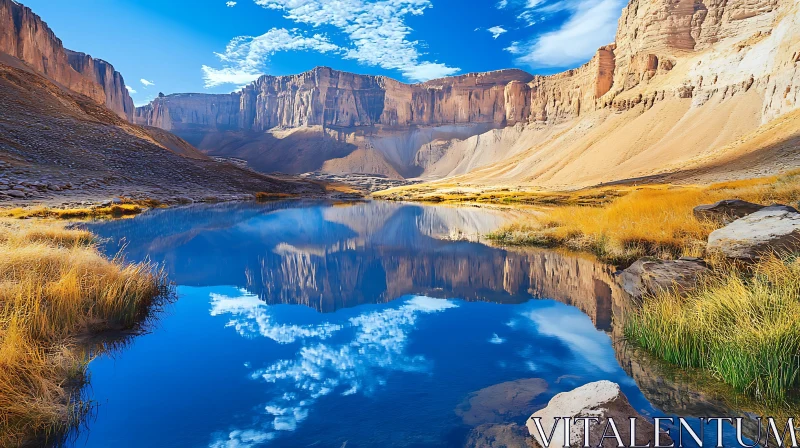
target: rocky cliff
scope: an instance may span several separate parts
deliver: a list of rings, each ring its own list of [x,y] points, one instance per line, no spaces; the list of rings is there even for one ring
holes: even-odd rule
[[[319,67],[303,74],[288,76],[264,76],[239,92],[227,95],[181,94],[157,98],[149,105],[136,109],[136,123],[177,130],[200,126],[210,130],[245,130],[262,132],[277,127],[323,126],[337,128],[352,128],[376,126],[401,127],[463,123],[493,123],[499,126],[506,124],[506,85],[512,82],[526,83],[534,77],[520,70],[507,70],[448,78],[415,85],[404,84],[386,77],[361,75],[337,71],[326,67]]]
[[[98,84],[103,89],[105,96],[104,103],[107,107],[115,112],[122,117],[132,121],[135,109],[134,103],[127,90],[122,75],[114,69],[112,65],[105,61],[100,59],[95,59],[86,54],[69,50],[66,50],[69,64],[74,70]]]
[[[135,122],[172,130],[208,152],[244,158],[260,169],[316,169],[338,173],[352,171],[434,179],[462,175],[460,180],[471,183],[525,183],[561,188],[658,174],[722,163],[720,157],[736,158],[764,148],[740,145],[764,125],[797,109],[800,92],[800,8],[796,0],[632,0],[622,12],[615,42],[603,47],[584,66],[551,76],[532,76],[516,69],[446,78],[412,86],[385,77],[361,76],[321,67],[297,76],[264,76],[237,93],[226,95],[181,94],[163,97],[136,111]],[[270,161],[295,157],[279,144],[282,135],[298,136],[286,129],[321,128],[311,146],[322,145],[325,138],[344,143],[349,147],[319,157],[304,164],[275,164]],[[775,154],[760,167],[741,176],[773,172],[787,165]]]
[[[40,17],[24,6],[12,0],[0,0],[0,51],[22,61],[35,71],[44,75],[61,86],[73,91],[87,96],[104,105],[122,117],[131,121],[135,107],[126,89],[122,76],[107,62],[94,59],[87,55],[66,50],[61,41]]]

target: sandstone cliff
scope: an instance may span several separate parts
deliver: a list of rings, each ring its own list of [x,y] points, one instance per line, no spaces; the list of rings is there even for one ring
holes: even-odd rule
[[[493,123],[499,126],[506,124],[505,99],[505,86],[512,81],[529,82],[533,76],[519,70],[507,70],[448,78],[415,85],[404,84],[386,77],[359,75],[337,71],[326,67],[319,67],[305,73],[291,76],[264,76],[239,92],[227,95],[181,94],[157,98],[149,105],[137,109],[135,123],[179,130],[200,126],[207,130],[245,130],[262,132],[277,127],[323,126],[337,128],[348,128],[372,126],[399,127],[461,123]]]
[[[105,94],[104,105],[122,117],[132,121],[135,108],[133,101],[126,88],[122,75],[114,69],[112,65],[105,61],[100,59],[95,59],[90,56],[83,53],[66,50],[70,66],[79,73],[100,85]]]
[[[89,56],[67,50],[43,20],[28,8],[12,0],[0,0],[0,53],[5,53],[26,63],[29,67],[68,89],[87,96],[109,108],[123,118],[132,120],[134,109],[133,102],[126,89],[122,76],[107,62],[93,59]]]
[[[532,76],[517,70],[465,75],[410,86],[385,77],[355,75],[321,67],[297,76],[264,76],[241,91],[227,95],[182,94],[163,97],[136,111],[136,122],[172,130],[207,152],[245,158],[259,169],[347,171],[432,179],[457,177],[458,182],[518,184],[563,188],[698,169],[725,175],[724,165],[759,152],[759,163],[728,174],[740,177],[770,173],[800,164],[800,159],[790,154],[787,160],[784,143],[797,136],[791,125],[768,128],[777,118],[784,120],[797,110],[800,89],[800,7],[795,0],[632,0],[621,14],[615,43],[603,47],[583,66],[552,76]],[[271,162],[295,157],[277,134],[298,136],[286,129],[304,129],[322,127],[306,146],[330,147],[330,140],[347,143],[337,152],[319,153],[316,159],[303,152],[304,163]],[[770,147],[757,143],[770,140]]]

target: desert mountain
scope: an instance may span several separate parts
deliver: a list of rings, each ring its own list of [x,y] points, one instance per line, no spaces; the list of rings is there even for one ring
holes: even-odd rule
[[[28,8],[11,0],[0,0],[0,200],[13,199],[20,201],[53,199],[57,201],[102,198],[122,195],[172,200],[236,197],[257,192],[318,192],[321,188],[314,184],[266,176],[225,163],[216,162],[184,140],[161,129],[130,124],[134,109],[121,75],[108,63],[83,54],[64,49],[61,42],[43,21]]]
[[[395,177],[455,180],[461,183],[532,185],[559,189],[657,175],[680,179],[743,177],[775,172],[800,163],[797,146],[800,117],[796,111],[800,94],[800,4],[795,0],[632,0],[622,13],[615,42],[602,48],[582,67],[551,76],[533,76],[516,69],[454,77],[410,85],[384,77],[355,75],[321,67],[297,76],[264,76],[239,92],[226,95],[182,94],[162,97],[135,111],[135,123],[164,128],[188,140],[206,153],[245,159],[257,170],[297,173],[315,170],[332,173],[365,172]]]

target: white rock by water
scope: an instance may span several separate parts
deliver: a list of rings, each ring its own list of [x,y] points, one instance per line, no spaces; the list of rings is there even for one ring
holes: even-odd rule
[[[769,252],[800,249],[800,214],[794,208],[783,206],[768,207],[737,220],[726,226],[711,233],[708,240],[707,251],[711,253],[719,253],[729,258],[744,259],[757,259],[761,254]]]
[[[553,397],[545,408],[533,414],[526,424],[529,432],[543,448],[560,448],[564,446],[564,417],[598,417],[600,422],[590,424],[589,439],[591,446],[597,446],[601,439],[603,431],[609,418],[613,419],[621,437],[627,446],[630,441],[629,417],[637,417],[636,434],[636,444],[645,444],[654,438],[654,427],[646,418],[642,416],[631,406],[618,384],[605,380],[587,384],[571,391],[560,393]],[[584,423],[580,421],[570,425],[570,434],[571,446],[582,446],[584,438]],[[558,422],[550,444],[546,445],[540,435],[534,420],[539,417],[545,436],[549,436],[557,417],[563,417]],[[617,446],[613,439],[605,439],[602,446]],[[669,439],[666,435],[661,438],[662,443],[669,443]]]

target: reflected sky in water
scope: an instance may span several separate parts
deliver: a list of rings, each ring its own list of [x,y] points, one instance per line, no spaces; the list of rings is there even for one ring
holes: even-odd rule
[[[99,404],[96,417],[73,445],[89,447],[249,447],[274,446],[367,447],[382,446],[461,447],[480,419],[472,411],[468,425],[457,410],[471,393],[504,382],[513,390],[515,379],[541,378],[547,389],[519,408],[502,410],[506,419],[520,424],[557,393],[603,378],[619,382],[635,408],[648,415],[655,411],[617,361],[607,330],[613,304],[608,268],[550,253],[522,254],[485,246],[477,238],[509,219],[498,211],[377,203],[344,206],[321,203],[277,203],[262,205],[233,204],[158,210],[133,219],[92,225],[92,230],[109,239],[104,247],[111,255],[123,248],[127,260],[149,259],[164,263],[181,296],[151,333],[138,337],[116,357],[101,357],[91,363],[91,395]]]

